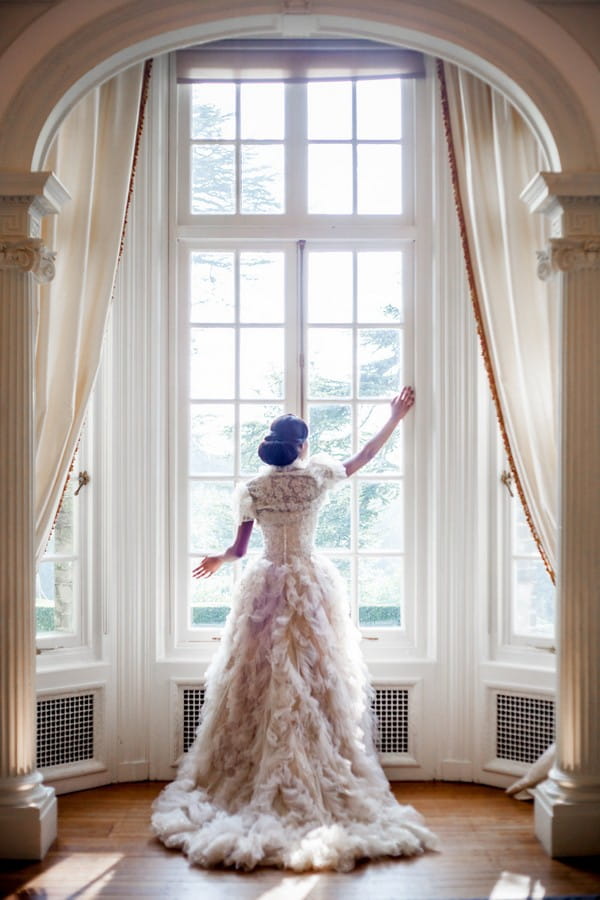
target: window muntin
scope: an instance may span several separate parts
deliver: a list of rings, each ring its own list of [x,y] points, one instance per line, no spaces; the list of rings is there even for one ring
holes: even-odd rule
[[[404,276],[410,251],[408,247],[383,249],[307,250],[307,315],[306,332],[308,383],[307,409],[312,451],[324,451],[343,459],[358,450],[389,416],[389,398],[399,391],[403,382],[402,352],[404,344]],[[322,511],[316,546],[341,560],[348,554],[347,574],[352,608],[359,626],[383,628],[404,625],[403,603],[404,597],[403,553],[404,507],[402,495],[402,430],[396,431],[380,455],[353,478],[346,493],[335,497]]]
[[[44,555],[38,567],[36,578],[36,629],[38,636],[65,635],[73,636],[76,632],[77,620],[77,601],[80,591],[79,522],[78,498],[74,497],[74,488],[71,481],[64,495],[62,505]]]
[[[387,417],[390,397],[410,375],[405,360],[405,307],[412,302],[412,241],[396,233],[400,215],[408,212],[399,202],[383,210],[368,152],[407,151],[413,84],[397,79],[380,80],[363,89],[358,79],[349,81],[270,85],[274,112],[253,123],[249,110],[265,106],[263,84],[179,85],[181,142],[179,220],[182,226],[179,315],[186,321],[180,329],[182,353],[190,362],[180,359],[180,390],[185,391],[182,424],[188,456],[182,502],[188,510],[185,560],[180,557],[188,604],[179,611],[182,639],[193,640],[199,629],[219,628],[226,616],[233,584],[247,560],[198,585],[189,574],[201,555],[228,547],[235,529],[230,498],[237,481],[257,473],[256,449],[271,419],[285,410],[306,416],[311,430],[311,452],[326,451],[341,459],[353,454]],[[348,583],[353,615],[361,627],[387,630],[405,628],[404,590],[405,570],[402,431],[398,432],[382,454],[352,481],[334,493],[322,512],[316,539],[320,550],[334,559]],[[275,178],[267,166],[247,172],[248,195],[244,201],[244,152],[280,147],[284,184],[281,206],[271,203]],[[326,243],[310,230],[324,213],[341,226],[340,241]],[[395,158],[389,184],[403,183],[406,196],[413,179],[408,167],[412,152]],[[371,107],[379,84],[384,104],[394,104],[386,123],[378,123]],[[185,146],[202,155],[203,171],[187,169]],[[329,174],[311,167],[319,153],[336,158]],[[365,211],[363,232],[348,233],[343,222],[360,221]],[[259,551],[261,539],[255,528],[248,557]],[[218,223],[230,216],[226,232]]]
[[[41,649],[49,649],[81,646],[84,642],[84,620],[86,611],[84,606],[88,601],[87,591],[90,563],[88,548],[89,516],[89,486],[86,481],[80,488],[78,473],[91,471],[90,438],[91,421],[88,421],[80,441],[79,447],[72,466],[72,471],[47,546],[36,571],[35,590],[36,642]]]
[[[284,86],[280,84],[245,83],[241,84],[194,84],[189,87],[189,117],[190,177],[191,191],[188,203],[192,215],[279,214],[284,211]]]
[[[274,82],[200,83],[179,85],[182,149],[188,146],[188,163],[180,170],[180,220],[194,221],[196,217],[283,216],[290,213],[329,216],[375,216],[406,217],[411,215],[411,83],[397,77],[364,81],[352,78],[342,81],[314,81],[303,84],[286,84]]]
[[[188,458],[188,550],[185,566],[188,574],[204,554],[221,551],[231,543],[235,527],[231,501],[236,482],[247,473],[254,473],[257,468],[256,448],[270,420],[283,411],[283,400],[286,395],[286,310],[283,301],[285,290],[286,252],[257,246],[246,248],[192,249],[183,251],[187,286],[187,355],[189,359],[187,408]],[[189,606],[185,613],[186,629],[222,626],[229,608],[234,572],[220,572],[217,576],[199,584],[188,576]],[[252,538],[251,550],[257,546],[257,535]]]
[[[316,82],[307,84],[308,138],[308,211],[312,214],[334,214],[401,215],[403,211],[402,124],[402,85],[400,79],[383,79],[374,81]]]
[[[186,317],[189,343],[188,454],[189,544],[185,567],[188,574],[203,554],[220,551],[230,543],[235,527],[230,498],[238,480],[255,474],[260,464],[255,451],[271,420],[286,409],[297,409],[298,383],[291,374],[305,346],[305,413],[311,433],[311,452],[327,452],[340,460],[351,455],[383,424],[389,413],[389,399],[403,384],[404,308],[411,252],[410,243],[401,243],[374,251],[369,247],[305,247],[306,291],[297,291],[299,264],[295,245],[276,250],[244,245],[243,249],[185,249],[189,302]],[[332,496],[322,513],[315,541],[320,550],[343,564],[354,616],[362,628],[404,627],[404,574],[403,429],[395,433],[379,456]],[[232,572],[198,585],[189,579],[190,606],[185,615],[187,630],[222,625],[231,600]],[[204,309],[211,322],[204,322],[196,277],[204,284],[216,261],[228,275],[215,274]],[[215,321],[216,285],[222,294],[223,322]],[[252,539],[251,552],[261,547],[257,528]],[[259,323],[250,321],[250,307],[257,306]]]
[[[522,506],[517,497],[512,497],[511,502],[510,542],[511,546],[510,562],[511,576],[510,594],[511,598],[511,638],[517,642],[528,641],[553,641],[555,637],[555,589],[546,570],[529,529]]]

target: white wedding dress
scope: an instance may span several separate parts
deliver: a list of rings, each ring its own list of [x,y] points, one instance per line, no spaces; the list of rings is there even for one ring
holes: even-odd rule
[[[194,743],[181,762],[176,780],[167,786],[154,803],[153,830],[168,847],[182,848],[191,862],[204,867],[223,865],[251,869],[262,864],[295,870],[324,869],[350,870],[357,859],[417,854],[436,847],[436,840],[412,808],[396,803],[374,750],[371,692],[359,645],[360,635],[350,620],[344,586],[334,565],[314,551],[313,538],[318,512],[329,487],[346,476],[343,466],[327,457],[314,457],[306,464],[299,460],[284,468],[269,467],[237,492],[241,520],[256,519],[264,534],[264,556],[249,566],[238,584],[218,652],[209,668],[201,723]]]

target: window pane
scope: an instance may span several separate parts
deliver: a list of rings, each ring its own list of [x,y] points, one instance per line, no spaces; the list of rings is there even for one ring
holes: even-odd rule
[[[247,399],[254,398],[261,399],[283,397],[284,375],[284,333],[282,328],[242,328],[240,335],[240,396]]]
[[[284,150],[282,145],[247,145],[242,147],[242,173],[241,206],[242,212],[248,214],[277,214],[283,212],[284,182]]]
[[[191,331],[190,364],[190,396],[194,399],[218,399],[233,398],[235,383],[234,349],[235,344],[233,328],[214,328],[206,329],[193,327]]]
[[[340,575],[344,584],[347,598],[350,600],[352,593],[352,562],[350,558],[346,557],[336,557],[332,556],[329,560],[334,564]],[[350,613],[350,608],[348,608],[348,613]]]
[[[234,462],[234,405],[204,405],[192,404],[190,415],[190,454],[189,467],[191,475],[220,474],[232,474]]]
[[[352,430],[351,425],[352,417],[350,405],[332,404],[310,404],[309,409],[309,430],[310,454],[324,452],[339,460],[347,459],[352,453]]]
[[[352,322],[353,276],[352,252],[311,252],[308,257],[308,322]]]
[[[77,564],[73,561],[67,561],[47,560],[40,563],[36,579],[36,631],[41,634],[49,632],[69,633],[74,631],[74,604],[76,568]]]
[[[192,214],[231,214],[235,212],[235,148],[230,145],[215,144],[217,145],[192,145],[191,208]]]
[[[272,83],[242,83],[241,88],[241,139],[276,140],[282,140],[284,136],[284,84]]]
[[[513,561],[513,629],[516,634],[524,636],[550,638],[554,637],[555,607],[555,591],[541,559],[526,559]]]
[[[74,545],[77,508],[77,499],[73,495],[77,485],[76,472],[74,468],[62,501],[61,507],[54,526],[52,533],[45,550],[45,556],[64,555],[75,555],[75,549]]]
[[[358,159],[358,189],[357,208],[359,214],[400,214],[402,210],[402,188],[401,147],[396,145],[359,145],[357,149]]]
[[[360,549],[396,550],[403,551],[403,507],[402,486],[400,482],[394,481],[389,482],[361,481],[359,488],[359,509],[358,540]]]
[[[358,321],[375,323],[393,320],[399,322],[403,321],[403,268],[403,253],[395,251],[382,251],[378,252],[359,252],[357,256],[357,295]]]
[[[312,140],[343,140],[352,138],[352,87],[350,82],[309,82],[307,86],[308,130],[308,137]]]
[[[401,333],[399,329],[360,329],[359,334],[359,392],[361,396],[371,396],[390,397],[400,391],[401,359]]]
[[[212,253],[203,251],[192,253],[190,261],[190,320],[197,322],[231,322],[234,317],[234,284],[233,253]]]
[[[403,466],[403,450],[402,429],[398,428],[393,433],[384,446],[363,471],[371,473],[388,472],[401,473]],[[390,411],[390,405],[386,404],[360,404],[358,408],[359,424],[359,446],[363,446],[373,435],[377,433],[389,419]]]
[[[192,628],[206,626],[218,627],[223,625],[229,611],[234,584],[234,576],[233,567],[224,567],[209,579],[194,579],[191,575],[191,571],[200,562],[200,557],[190,559],[190,624]]]
[[[352,213],[352,146],[331,144],[317,145],[309,145],[308,172],[308,206],[310,214],[345,214]]]
[[[241,253],[240,258],[240,318],[242,322],[284,322],[284,258],[282,253]]]
[[[528,524],[521,504],[517,496],[515,497],[512,505],[513,517],[513,555],[529,555],[537,557],[539,553]]]
[[[190,483],[189,503],[190,515],[190,552],[195,554],[210,555],[221,552],[230,545],[234,534],[234,527],[232,509],[232,485],[228,482],[223,483],[198,481]]]
[[[282,405],[274,404],[240,405],[240,461],[242,473],[254,474],[262,464],[257,454],[258,445],[268,432],[273,419],[282,414],[284,410]]]
[[[401,81],[396,79],[383,79],[379,80],[358,80],[356,84],[357,108],[357,136],[359,140],[392,140],[401,138]]]
[[[340,487],[331,493],[325,505],[320,512],[315,539],[316,546],[322,549],[349,549],[351,540],[351,500],[350,483]]]
[[[192,85],[191,117],[191,138],[196,139],[233,139],[235,135],[235,84],[204,83]]]
[[[346,397],[351,395],[352,389],[352,332],[347,329],[310,328],[308,336],[309,393],[311,397],[320,398],[329,396],[334,397]]]
[[[403,561],[401,557],[375,558],[358,558],[359,625],[363,627],[379,627],[402,626],[403,622],[402,610],[403,602]]]

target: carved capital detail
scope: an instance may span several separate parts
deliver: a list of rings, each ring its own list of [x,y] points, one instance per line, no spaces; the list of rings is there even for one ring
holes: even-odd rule
[[[39,282],[44,283],[51,281],[55,274],[55,264],[56,253],[48,250],[44,245],[41,239],[24,237],[19,239],[12,238],[8,240],[0,238],[0,269],[18,269],[24,272],[31,272]]]
[[[559,238],[551,238],[547,249],[537,253],[538,262],[537,275],[542,280],[546,280],[559,271],[564,272],[600,268],[600,235],[582,235],[577,237]]]

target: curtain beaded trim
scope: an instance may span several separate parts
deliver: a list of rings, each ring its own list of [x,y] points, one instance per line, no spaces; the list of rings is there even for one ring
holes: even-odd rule
[[[524,513],[530,531],[552,583],[556,584],[556,577],[532,517],[515,461],[506,427],[492,364],[470,249],[460,188],[450,116],[447,88],[443,61],[437,60],[437,72],[440,89],[441,104],[454,199],[459,224],[460,236],[471,301],[476,323],[476,327],[485,368],[500,430],[501,436],[509,467]]]
[[[130,206],[132,200],[137,164],[144,125],[145,115],[150,85],[153,60],[149,59],[145,62],[141,89],[137,126],[128,191],[123,221],[117,264],[120,262],[123,252]],[[69,485],[81,439],[80,433],[64,485],[52,526],[49,533],[46,546],[50,541],[63,505],[64,499]],[[82,433],[85,423],[85,418],[81,428]]]

